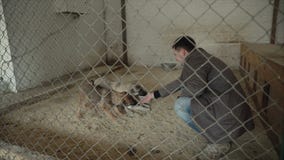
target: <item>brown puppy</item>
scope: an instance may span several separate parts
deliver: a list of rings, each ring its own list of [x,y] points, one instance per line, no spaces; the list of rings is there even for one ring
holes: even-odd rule
[[[136,105],[139,101],[139,96],[143,96],[148,93],[139,85],[127,84],[123,84],[115,82],[111,82],[104,78],[99,78],[94,81],[92,80],[85,80],[79,85],[80,99],[80,104],[78,108],[77,115],[78,118],[81,118],[83,114],[83,110],[89,109],[93,109],[97,112],[104,112],[110,119],[114,120],[118,117],[126,113],[125,107],[131,105]]]
[[[86,109],[94,109],[96,113],[102,112],[106,113],[106,115],[112,119],[115,119],[115,117],[111,112],[112,103],[111,102],[111,90],[105,85],[107,84],[97,83],[97,81],[89,80],[84,80],[79,86],[79,93],[80,98],[79,103],[80,103],[77,111],[77,118],[81,118]]]

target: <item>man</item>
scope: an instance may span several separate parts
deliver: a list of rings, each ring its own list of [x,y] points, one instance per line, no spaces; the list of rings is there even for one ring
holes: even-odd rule
[[[242,135],[245,131],[253,129],[254,125],[251,112],[249,107],[245,100],[245,94],[238,82],[231,69],[223,62],[219,59],[211,55],[201,48],[197,48],[194,40],[188,36],[182,36],[177,39],[172,46],[176,60],[184,65],[180,77],[163,87],[149,94],[142,99],[140,103],[149,103],[153,98],[165,97],[181,89],[181,93],[176,100],[174,108],[178,116],[197,132],[201,134],[209,141],[202,153],[206,158],[213,159],[220,158],[230,151],[231,145],[231,141]]]

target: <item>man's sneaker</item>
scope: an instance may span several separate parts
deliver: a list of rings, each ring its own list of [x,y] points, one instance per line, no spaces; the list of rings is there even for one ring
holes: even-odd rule
[[[198,160],[213,160],[218,159],[222,157],[228,153],[230,151],[231,147],[231,143],[225,143],[223,144],[207,144],[207,145],[201,152],[197,159]]]

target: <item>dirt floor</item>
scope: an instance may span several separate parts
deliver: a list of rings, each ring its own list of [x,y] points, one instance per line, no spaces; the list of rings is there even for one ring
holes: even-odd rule
[[[153,110],[140,114],[135,113],[126,115],[120,118],[114,123],[101,113],[99,117],[91,109],[80,121],[76,116],[76,111],[79,104],[78,87],[79,83],[72,88],[55,94],[50,97],[50,98],[31,105],[26,105],[0,116],[0,139],[6,142],[28,148],[31,150],[60,159],[165,159],[194,159],[206,144],[205,140],[191,129],[177,117],[173,109],[173,105],[177,94],[168,97],[163,99],[156,100],[151,103]],[[256,120],[257,127],[251,132],[245,134],[237,140],[232,152],[225,159],[233,159],[237,160],[252,159],[265,160],[278,159],[268,138],[260,123]],[[120,78],[124,82],[133,82],[137,80],[145,86],[149,91],[178,77],[180,70],[166,72],[159,68],[152,68],[150,72],[143,67],[133,67],[128,70],[122,69],[115,72],[107,77],[116,80]]]

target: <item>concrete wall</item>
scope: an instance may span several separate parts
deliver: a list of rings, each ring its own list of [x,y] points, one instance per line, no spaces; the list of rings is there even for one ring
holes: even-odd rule
[[[97,19],[97,12],[103,9],[103,0],[97,0],[89,1],[88,8],[89,13],[76,18],[75,17],[56,13],[55,10],[54,1],[50,0],[3,0],[4,13],[6,20],[11,51],[12,54],[17,84],[17,89],[21,90],[39,85],[42,81],[46,81],[59,76],[94,64],[99,61],[98,55],[102,54],[105,48],[104,44],[99,40],[104,28],[103,21]]]
[[[176,0],[172,1],[156,0],[130,0],[127,5],[127,16],[129,51],[129,58],[132,63],[138,61],[148,65],[155,65],[164,62],[174,62],[170,47],[173,41],[180,35],[185,34],[192,36],[197,41],[198,45],[204,48],[213,54],[222,58],[228,64],[233,67],[239,66],[239,41],[265,42],[269,42],[269,33],[271,26],[273,5],[270,5],[268,0],[244,0],[238,5],[235,0],[218,0],[215,2],[208,0],[203,1],[197,0]],[[277,41],[284,42],[283,37]],[[227,17],[224,19],[221,17]]]

